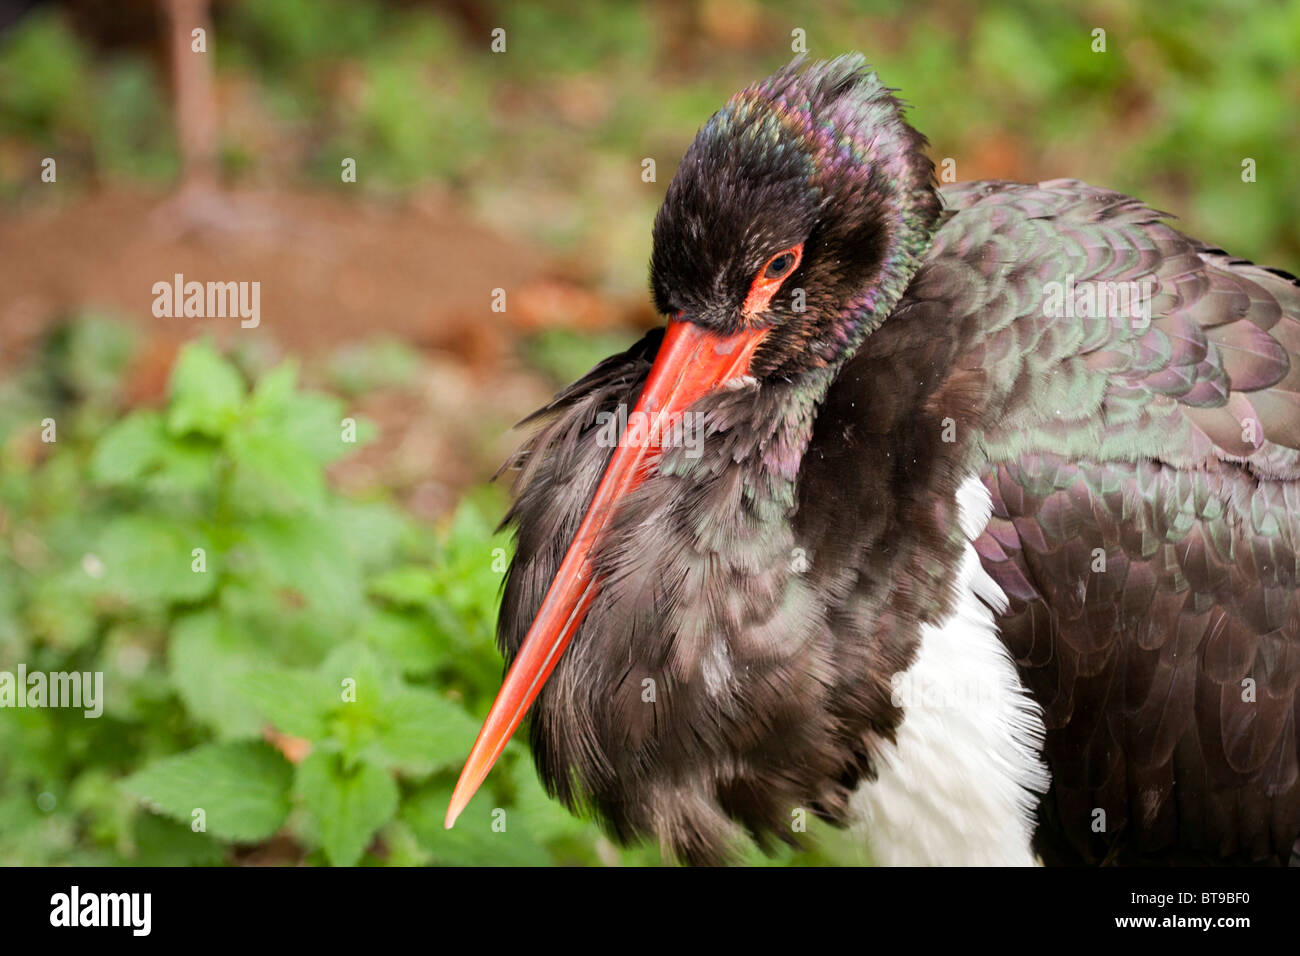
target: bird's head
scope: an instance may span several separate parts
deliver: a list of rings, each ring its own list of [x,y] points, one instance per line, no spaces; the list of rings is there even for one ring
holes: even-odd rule
[[[790,379],[807,369],[838,365],[884,317],[912,275],[938,213],[938,198],[932,186],[933,165],[923,152],[924,138],[904,122],[900,103],[866,66],[861,55],[850,55],[806,67],[798,59],[763,82],[739,92],[702,127],[677,170],[655,222],[650,284],[659,312],[725,337],[742,334],[756,348],[750,374]]]
[[[675,175],[655,223],[651,273],[655,304],[670,320],[632,415],[652,419],[648,426],[622,436],[510,669],[456,787],[446,821],[449,827],[494,764],[583,621],[601,586],[591,558],[601,535],[620,505],[651,471],[655,437],[672,433],[672,418],[737,378],[799,393],[805,402],[817,402],[839,367],[889,314],[916,270],[940,210],[931,164],[921,151],[925,140],[903,121],[900,104],[855,55],[806,66],[799,59],[761,83],[740,92],[701,129]]]

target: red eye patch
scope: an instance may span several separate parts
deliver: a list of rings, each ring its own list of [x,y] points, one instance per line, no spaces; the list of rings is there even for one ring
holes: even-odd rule
[[[786,278],[796,270],[801,260],[803,247],[802,243],[773,255],[755,275],[743,306],[743,312],[748,318],[768,308],[771,300]]]

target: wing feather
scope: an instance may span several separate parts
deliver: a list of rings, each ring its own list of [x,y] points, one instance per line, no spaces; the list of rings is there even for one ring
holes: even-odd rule
[[[993,519],[976,545],[983,564],[1011,599],[1000,628],[1025,682],[1045,709],[1054,782],[1041,810],[1040,848],[1048,860],[1112,862],[1155,854],[1190,861],[1221,856],[1244,861],[1285,861],[1300,831],[1300,443],[1300,284],[1286,273],[1254,265],[1180,234],[1136,199],[1060,179],[1037,185],[978,183],[944,189],[948,211],[931,253],[897,314],[921,314],[929,303],[944,308],[961,342],[956,372],[984,371],[983,428],[971,443],[994,502]],[[1147,315],[1104,308],[1080,315],[1050,307],[1054,290],[1132,283],[1146,292]]]

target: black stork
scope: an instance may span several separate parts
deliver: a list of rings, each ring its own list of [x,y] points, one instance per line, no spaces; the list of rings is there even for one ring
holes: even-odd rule
[[[529,419],[543,423],[518,454],[512,522],[518,546],[504,587],[498,638],[511,667],[460,778],[446,820],[451,827],[530,708],[535,764],[552,796],[597,816],[620,841],[657,837],[667,854],[688,863],[723,863],[743,839],[792,841],[801,811],[844,825],[862,820],[881,862],[954,864],[1214,862],[1286,863],[1300,830],[1300,282],[1180,234],[1139,200],[1072,180],[964,183],[937,189],[923,139],[859,55],[810,64],[797,61],[735,96],[705,124],[686,153],[655,221],[650,285],[667,326],[600,364]]]

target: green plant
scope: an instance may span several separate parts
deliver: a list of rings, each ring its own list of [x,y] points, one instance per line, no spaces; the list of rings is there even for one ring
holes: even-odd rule
[[[53,443],[40,443],[30,428],[5,431],[0,669],[103,672],[104,716],[57,709],[0,710],[0,862],[219,862],[279,835],[288,855],[326,862],[596,862],[600,835],[547,801],[518,745],[511,749],[495,787],[451,835],[433,824],[478,723],[501,671],[490,630],[507,544],[493,536],[483,495],[470,497],[444,529],[426,529],[387,504],[346,499],[329,490],[324,468],[365,441],[369,428],[347,416],[339,398],[298,390],[292,362],[273,369],[252,386],[208,344],[191,345],[179,355],[164,408],[132,410],[101,430],[109,380],[125,366],[121,346],[100,323],[79,323],[54,338],[46,374],[29,380],[25,415],[51,407],[61,430]],[[74,395],[58,405],[48,384],[63,366],[98,384],[98,412]],[[40,841],[23,834],[40,822],[49,833]]]

